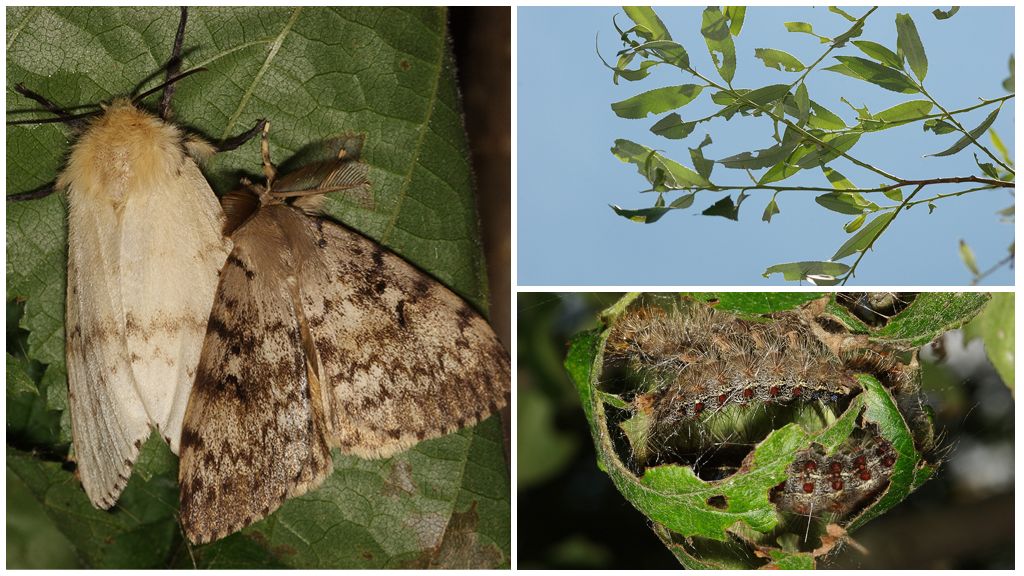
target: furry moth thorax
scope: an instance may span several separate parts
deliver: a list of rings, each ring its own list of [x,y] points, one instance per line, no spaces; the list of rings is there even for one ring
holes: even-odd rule
[[[110,195],[119,199],[129,190],[148,190],[180,177],[183,164],[188,161],[202,161],[214,153],[214,148],[198,136],[187,134],[178,127],[136,106],[128,98],[119,98],[104,106],[103,113],[89,120],[73,148],[66,168],[57,181],[57,189],[69,189],[79,194]]]

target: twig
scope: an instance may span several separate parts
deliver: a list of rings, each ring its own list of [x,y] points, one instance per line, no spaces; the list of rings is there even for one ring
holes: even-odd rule
[[[878,232],[871,240],[867,246],[862,250],[841,281],[841,285],[846,285],[847,281],[855,275],[855,270],[866,253],[873,248],[874,244],[888,228],[900,213],[910,202],[913,198],[925,186],[921,183],[902,203],[895,211],[892,216],[881,228]]]

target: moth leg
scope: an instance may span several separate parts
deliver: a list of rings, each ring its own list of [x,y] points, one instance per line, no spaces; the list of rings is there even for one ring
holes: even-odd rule
[[[181,65],[181,54],[188,15],[188,8],[184,6],[180,8],[180,18],[170,59],[166,67],[166,76],[164,89],[158,109],[159,117],[165,120],[169,117],[170,103],[174,93],[176,82],[171,80],[177,75]]]
[[[37,188],[26,192],[8,195],[6,197],[7,202],[17,201],[23,201],[41,198],[48,196],[56,190],[54,181]]]
[[[266,187],[268,191],[273,189],[272,184],[276,177],[276,169],[270,159],[269,139],[268,135],[270,127],[270,123],[266,122],[263,127],[261,138],[261,152],[263,164],[263,169],[266,180]]]
[[[254,137],[263,130],[267,123],[267,119],[259,119],[254,126],[254,127],[239,135],[223,141],[219,144],[215,146],[218,152],[230,151],[239,147]]]
[[[66,118],[72,116],[69,112],[41,95],[25,87],[23,83],[18,83],[14,88],[16,92],[38,103],[48,111],[61,118]]]

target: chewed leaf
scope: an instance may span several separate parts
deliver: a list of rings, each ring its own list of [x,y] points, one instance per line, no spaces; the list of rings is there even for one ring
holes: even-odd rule
[[[835,56],[841,63],[824,69],[863,80],[892,91],[903,93],[918,93],[919,91],[911,79],[901,72],[870,60],[853,56]]]
[[[761,59],[767,67],[792,72],[797,72],[802,70],[806,67],[797,58],[784,51],[768,48],[757,48],[755,51],[755,57]]]
[[[884,230],[895,215],[895,212],[884,212],[876,217],[840,247],[832,258],[834,260],[839,260],[855,253],[863,251],[872,246],[878,235]]]
[[[766,269],[762,276],[767,278],[773,274],[783,274],[785,281],[801,281],[813,276],[827,276],[835,278],[841,276],[849,271],[850,267],[846,264],[835,262],[805,261],[774,265]]]
[[[620,117],[635,119],[643,118],[652,113],[658,114],[684,106],[696,98],[702,91],[702,86],[691,84],[671,86],[648,91],[611,105],[613,111]]]

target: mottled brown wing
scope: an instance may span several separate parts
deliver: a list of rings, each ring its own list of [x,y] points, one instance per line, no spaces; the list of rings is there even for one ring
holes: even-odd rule
[[[299,305],[293,254],[272,212],[262,208],[233,234],[234,246],[222,273],[182,431],[180,468],[181,522],[190,540],[198,544],[221,538],[269,515],[287,498],[298,495],[317,485],[331,471],[330,451],[325,441],[321,392],[308,330]]]
[[[385,457],[405,449],[422,440],[442,435],[479,422],[506,404],[510,388],[509,357],[488,323],[461,298],[421,271],[374,242],[343,226],[293,210],[291,238],[304,238],[293,244],[302,266],[298,277],[305,311],[324,373],[325,417],[331,444],[345,452],[364,457]]]

